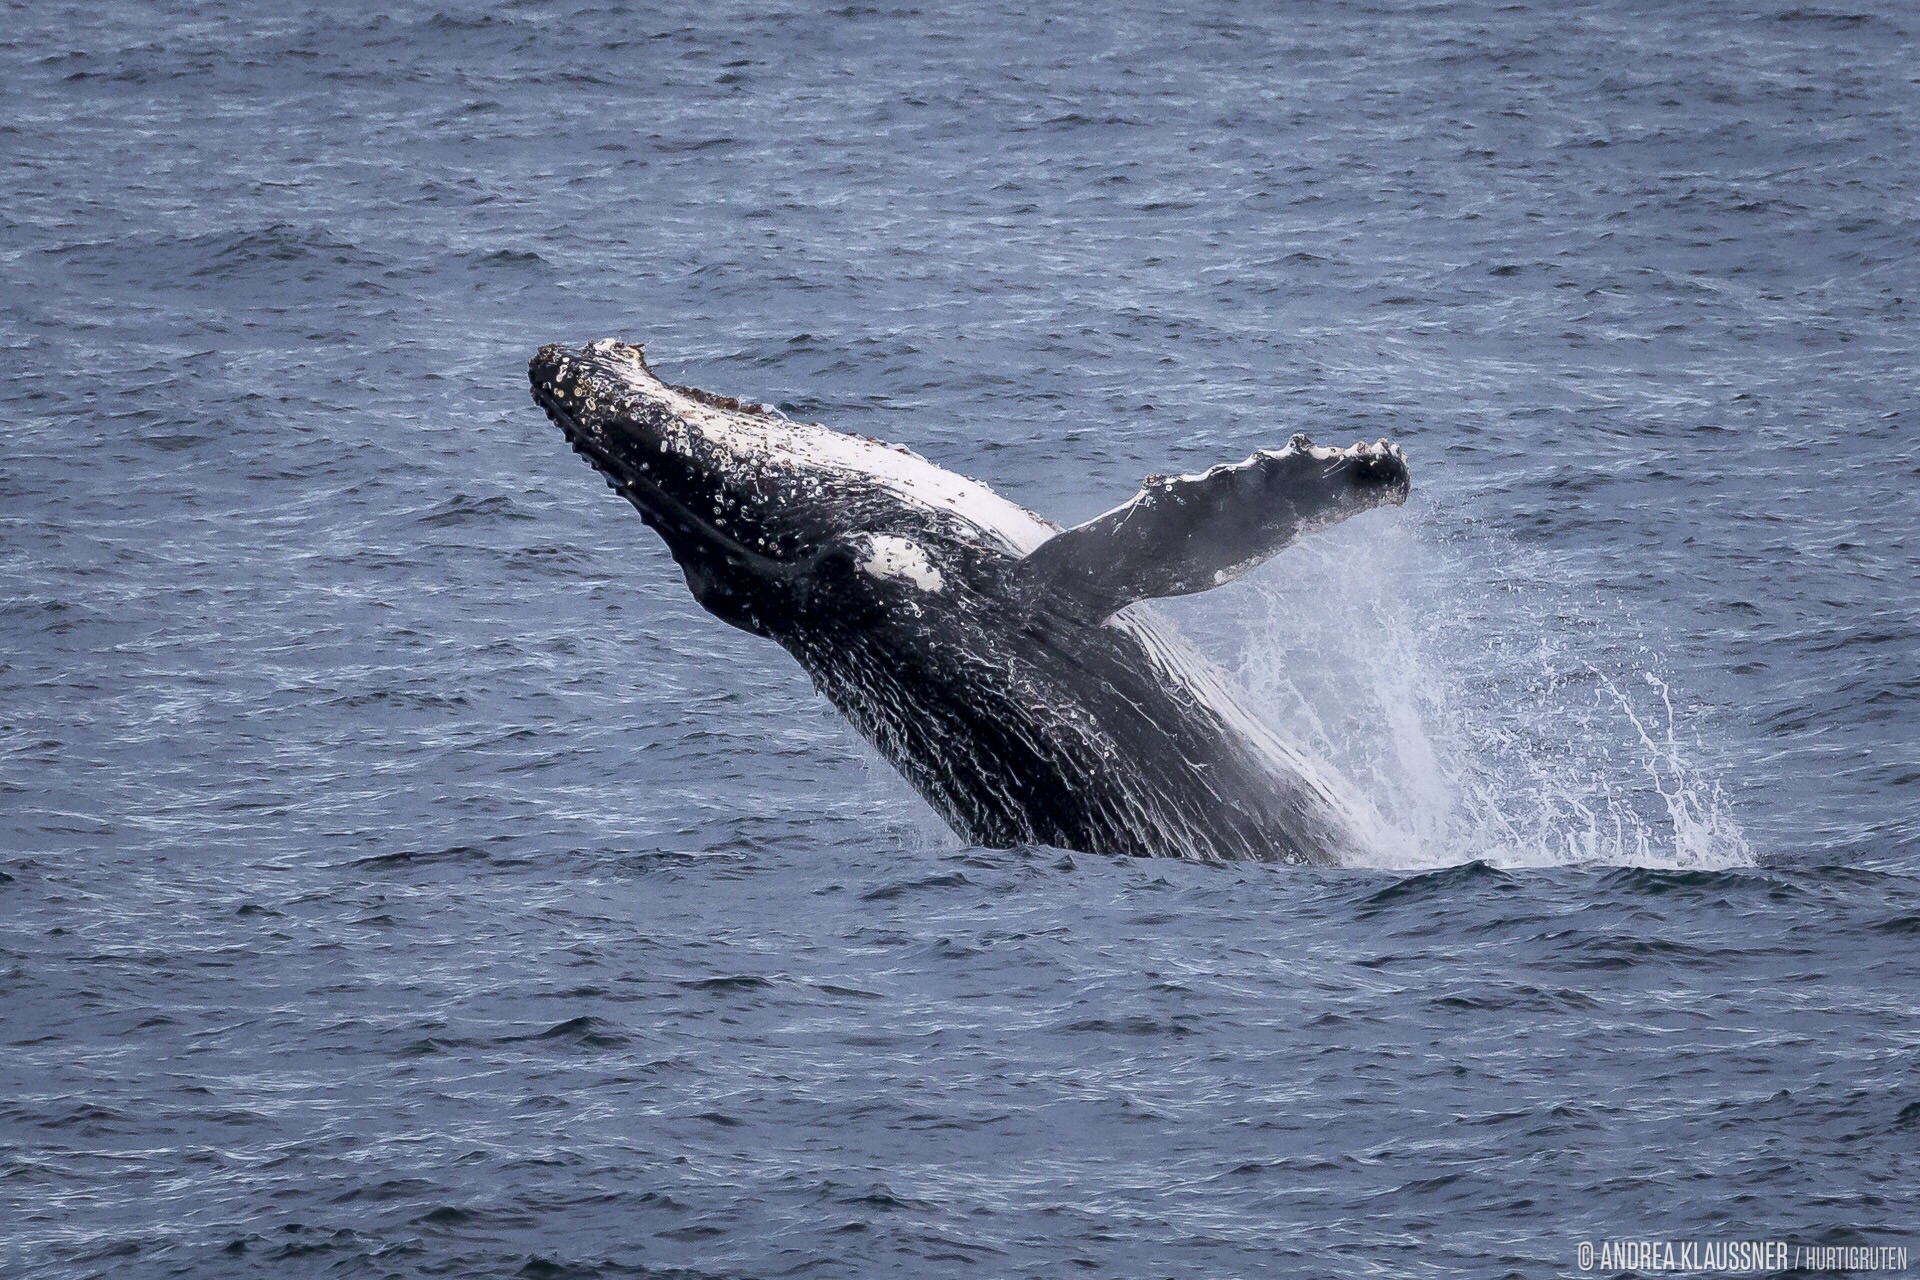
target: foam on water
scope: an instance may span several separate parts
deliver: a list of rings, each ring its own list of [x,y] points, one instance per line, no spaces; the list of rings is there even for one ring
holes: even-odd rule
[[[1452,545],[1412,521],[1368,520],[1289,550],[1282,567],[1258,576],[1237,673],[1257,708],[1364,790],[1404,841],[1371,862],[1416,870],[1478,860],[1508,867],[1592,863],[1678,868],[1719,868],[1751,864],[1752,852],[1707,761],[1701,710],[1677,705],[1654,650],[1631,636],[1630,620],[1594,606],[1575,607],[1572,590],[1553,583],[1550,566],[1509,544]]]

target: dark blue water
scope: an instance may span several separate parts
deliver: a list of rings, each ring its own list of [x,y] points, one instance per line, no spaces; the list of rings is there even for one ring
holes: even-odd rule
[[[0,341],[6,352],[0,503],[0,1266],[7,1276],[1540,1275],[1572,1270],[1579,1240],[1678,1237],[1920,1245],[1920,463],[1920,103],[1914,10],[1893,0],[1741,3],[1111,7],[656,8],[337,6],[314,18],[243,4],[49,4],[9,9],[0,39]],[[1411,866],[1309,870],[961,849],[817,697],[785,654],[703,615],[655,538],[582,467],[527,399],[523,363],[540,342],[643,338],[663,373],[910,446],[1069,522],[1124,499],[1144,475],[1232,460],[1302,429],[1334,443],[1392,435],[1414,458],[1416,501],[1361,518],[1171,615],[1282,727],[1364,784],[1419,851]]]

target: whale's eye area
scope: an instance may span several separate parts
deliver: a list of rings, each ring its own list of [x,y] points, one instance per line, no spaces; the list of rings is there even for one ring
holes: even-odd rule
[[[874,578],[904,584],[924,592],[940,592],[944,586],[944,578],[921,544],[910,539],[890,534],[865,534],[859,540],[861,544],[856,551],[856,565],[863,572]]]

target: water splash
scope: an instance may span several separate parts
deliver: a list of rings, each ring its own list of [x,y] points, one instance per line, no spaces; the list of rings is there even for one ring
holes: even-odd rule
[[[1718,783],[1706,769],[1697,712],[1677,709],[1656,655],[1628,619],[1576,603],[1545,560],[1509,545],[1448,547],[1410,520],[1345,527],[1290,550],[1281,564],[1255,578],[1246,591],[1200,606],[1211,631],[1240,640],[1239,678],[1259,710],[1361,787],[1402,838],[1403,848],[1378,856],[1379,865],[1425,868],[1479,860],[1510,866],[1589,863],[1708,868],[1750,864],[1752,854]]]

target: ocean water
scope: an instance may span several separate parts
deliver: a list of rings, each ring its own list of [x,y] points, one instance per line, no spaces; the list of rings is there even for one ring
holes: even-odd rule
[[[1674,1238],[1920,1246],[1920,462],[1920,99],[1914,10],[1892,0],[1535,4],[701,6],[345,4],[311,15],[266,5],[105,2],[14,7],[0,36],[0,347],[0,1272],[10,1276],[1529,1276],[1576,1272],[1581,1242]],[[656,539],[575,460],[526,395],[524,361],[541,342],[641,338],[664,374],[903,444],[1068,523],[1126,498],[1145,474],[1209,466],[1305,431],[1328,443],[1392,436],[1414,460],[1415,498],[1295,547],[1245,582],[1166,610],[1276,725],[1360,782],[1408,838],[1408,853],[1341,870],[1109,860],[1053,849],[964,849],[816,696],[785,653],[704,616]]]

